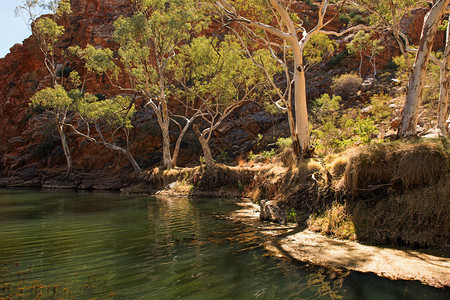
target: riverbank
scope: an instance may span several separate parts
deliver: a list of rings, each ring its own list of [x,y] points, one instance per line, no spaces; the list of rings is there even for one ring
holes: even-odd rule
[[[266,219],[283,223],[292,222],[298,226],[290,227],[261,222],[253,206],[238,212],[232,219],[256,225],[268,239],[266,247],[287,257],[329,267],[369,272],[393,279],[418,280],[435,287],[449,286],[450,271],[448,242],[450,206],[450,183],[449,176],[450,162],[447,148],[436,142],[419,142],[415,143],[388,143],[356,148],[327,159],[305,159],[295,162],[287,150],[269,159],[264,157],[234,166],[216,164],[209,168],[202,166],[164,170],[156,168],[144,172],[138,177],[122,174],[80,173],[70,178],[64,177],[62,170],[39,174],[38,170],[2,181],[6,186],[23,187],[33,184],[42,188],[90,190],[101,189],[120,191],[124,193],[137,193],[196,198],[249,198],[252,203],[267,203],[277,215],[266,214]],[[428,256],[420,251],[436,251],[437,256]],[[408,247],[409,250],[392,250],[392,247]],[[378,247],[365,246],[359,243],[381,245]]]
[[[331,238],[306,230],[294,224],[281,225],[259,220],[259,207],[249,201],[239,203],[240,209],[229,215],[232,220],[254,227],[265,237],[264,247],[276,255],[290,259],[322,266],[333,269],[342,269],[367,273],[371,273],[394,280],[418,280],[424,284],[439,288],[450,287],[450,258],[435,256],[415,251],[365,245],[356,242]]]

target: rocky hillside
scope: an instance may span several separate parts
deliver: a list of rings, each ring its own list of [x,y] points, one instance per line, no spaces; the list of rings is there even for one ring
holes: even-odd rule
[[[49,79],[35,39],[32,35],[21,44],[14,45],[7,56],[0,61],[0,178],[20,178],[19,184],[39,186],[46,180],[64,169],[65,161],[55,129],[46,121],[53,116],[47,113],[31,109],[28,104],[31,96],[48,83]],[[120,16],[127,16],[133,12],[129,0],[73,0],[72,5],[72,13],[61,21],[67,30],[57,45],[61,50],[76,45],[83,47],[87,44],[102,47],[117,47],[111,39],[113,28],[112,24]],[[266,113],[261,105],[251,104],[239,110],[217,130],[211,145],[215,154],[226,153],[232,159],[244,151],[249,151],[257,142],[257,134],[263,134],[275,125],[280,124],[277,128],[277,136],[288,135],[288,128],[283,115],[274,116]],[[132,171],[124,157],[119,157],[105,149],[89,143],[69,134],[68,138],[73,157],[75,170],[81,173],[94,173],[98,171],[109,176],[124,174]],[[159,130],[151,112],[142,106],[133,122],[132,143],[131,149],[141,166],[148,168],[159,164],[161,153],[161,139]],[[329,89],[331,79],[334,75],[358,69],[355,58],[349,58],[338,65],[331,68],[324,63],[312,69],[308,76],[308,98],[313,99]],[[197,163],[200,148],[193,133],[189,131],[183,143],[179,162],[181,166]],[[425,10],[420,10],[411,18],[404,20],[404,27],[408,29],[409,35],[418,39]],[[117,93],[105,80],[98,78],[87,83],[87,90],[94,94],[111,95]],[[395,47],[387,47],[379,62],[380,68],[392,59],[398,52]],[[299,5],[298,10],[313,20],[316,13],[308,4]],[[74,58],[68,58],[64,66],[82,72],[81,63]],[[367,63],[362,70],[366,74],[371,73],[371,66]],[[436,48],[442,47],[443,37],[437,37]],[[333,22],[330,26],[335,29],[344,26],[338,22]],[[341,52],[345,49],[344,43],[349,40],[343,39],[339,43]],[[387,35],[383,39],[385,44],[392,44],[391,38]],[[177,128],[173,128],[172,134],[175,140]],[[3,184],[12,184],[7,180],[3,180]],[[121,143],[119,135],[117,142]]]

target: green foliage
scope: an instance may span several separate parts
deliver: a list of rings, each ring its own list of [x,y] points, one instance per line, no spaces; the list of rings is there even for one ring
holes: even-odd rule
[[[340,14],[342,17],[342,15],[346,16],[340,18],[346,20],[348,19],[348,23],[344,23],[348,26],[354,26],[360,24],[364,24],[369,25],[371,18],[363,17],[364,12],[362,8],[357,6],[353,4],[350,4],[347,8],[346,12]]]
[[[181,84],[181,88],[176,90],[177,94],[186,98],[191,103],[199,98],[203,100],[202,105],[208,107],[214,106],[223,111],[233,104],[245,99],[259,98],[266,96],[264,87],[266,82],[266,77],[262,70],[249,58],[245,54],[240,43],[236,42],[234,36],[225,36],[223,41],[203,36],[193,39],[190,44],[183,45],[179,49],[179,54],[174,58],[169,66],[169,70],[173,72],[175,80]],[[254,53],[255,59],[266,67],[270,77],[280,70],[273,60],[268,50],[259,50]]]
[[[361,76],[361,68],[364,56],[370,58],[370,62],[375,66],[375,58],[385,47],[381,46],[379,41],[373,38],[372,34],[367,33],[363,30],[359,30],[353,38],[353,40],[349,43],[345,45],[347,49],[349,54],[358,54],[360,57],[360,64],[359,71]]]
[[[238,191],[241,195],[245,190],[245,187],[239,179],[238,181]]]
[[[449,25],[449,21],[447,20],[442,20],[444,21],[440,24],[442,25],[439,25],[438,30],[443,31],[447,30],[447,28]]]
[[[363,144],[368,145],[371,143],[373,135],[377,133],[378,133],[378,131],[375,125],[373,120],[369,118],[364,118],[366,119],[359,119],[355,124],[354,129],[354,133],[358,136],[359,136],[360,140]]]
[[[321,95],[321,97],[313,101],[313,112],[316,117],[320,119],[327,115],[333,114],[339,109],[342,98],[339,96],[332,95],[334,96],[330,97],[327,93]]]
[[[64,88],[58,85],[53,88],[49,87],[39,91],[31,98],[30,106],[35,107],[40,106],[50,110],[54,110],[61,111],[68,109],[72,103],[72,99],[68,95]]]
[[[76,71],[71,71],[68,77],[69,83],[71,83],[75,88],[81,86],[82,83],[81,80],[79,73]]]
[[[377,123],[387,122],[392,113],[392,109],[390,108],[389,107],[389,102],[390,98],[389,95],[381,94],[376,94],[371,97],[371,98],[370,102],[372,107],[371,111],[373,120]]]
[[[335,66],[342,62],[343,59],[348,56],[348,52],[346,48],[345,50],[334,56],[330,58],[327,62],[327,66],[331,67],[334,66]]]
[[[292,146],[292,141],[291,137],[287,137],[289,138],[278,138],[276,142],[276,144],[278,147],[280,151],[282,151],[287,148],[291,148]]]
[[[324,55],[329,54],[333,52],[335,48],[335,42],[331,41],[327,34],[319,33],[312,36],[309,41],[305,46],[303,54],[309,65],[313,65],[318,63],[322,61]]]
[[[85,68],[90,72],[94,72],[101,75],[111,72],[115,73],[118,72],[118,67],[114,64],[113,59],[113,51],[109,49],[98,49],[90,45],[88,45],[83,49],[78,46],[68,48],[70,52],[85,60]]]
[[[427,67],[427,71],[424,86],[422,93],[423,104],[429,109],[436,109],[439,97],[439,90],[440,70],[438,66],[431,61],[430,62]],[[398,66],[396,74],[396,78],[397,84],[404,87],[408,84],[409,78],[410,73],[407,65],[404,56],[393,57],[393,62]],[[438,58],[438,59],[442,56],[442,52],[438,52],[432,54]],[[415,60],[413,54],[409,54],[411,61]]]
[[[397,67],[396,77],[397,81],[398,84],[404,86],[408,83],[409,77],[409,69],[406,63],[405,57],[402,55],[393,58],[393,63],[395,63]],[[414,55],[410,53],[408,54],[411,60],[414,60]]]
[[[348,147],[357,143],[368,144],[372,142],[373,136],[379,132],[374,122],[387,122],[390,111],[388,108],[388,96],[381,94],[372,97],[372,117],[365,117],[359,116],[356,110],[352,109],[345,114],[338,116],[337,111],[339,107],[340,97],[336,96],[331,97],[327,94],[323,94],[322,96],[314,101],[314,106],[312,111],[313,115],[318,121],[319,125],[311,133],[316,150],[320,154],[325,154],[331,152],[339,152],[344,150]]]
[[[188,0],[167,1],[163,0],[137,0],[139,11],[129,18],[121,17],[114,23],[114,33],[113,37],[120,45],[119,54],[121,62],[124,66],[128,76],[135,82],[134,89],[150,95],[171,94],[168,90],[161,91],[161,82],[166,80],[165,72],[169,62],[174,56],[176,47],[188,41],[194,33],[198,33],[208,25],[210,19],[202,13],[201,5],[196,1]],[[155,99],[160,101],[164,99]]]
[[[64,26],[58,25],[56,21],[66,14],[72,13],[71,12],[70,0],[52,0],[48,1],[34,0],[22,0],[22,6],[16,7],[16,13],[18,13],[22,10],[27,12],[33,34],[37,37],[41,50],[46,58],[50,56],[54,55],[54,46],[59,39],[64,33]],[[42,12],[37,13],[36,11],[39,7],[51,15],[38,18]]]
[[[382,24],[394,24],[394,22],[398,22],[405,16],[410,13],[415,8],[423,7],[427,2],[423,0],[381,0],[377,1],[369,0],[355,0],[356,3],[377,12],[371,16],[371,25]]]
[[[103,121],[112,126],[119,126],[125,128],[132,128],[131,121],[136,110],[131,98],[126,96],[117,96],[111,99],[107,99],[98,101],[96,96],[86,93],[77,103],[77,111],[85,118],[92,121]]]
[[[346,13],[340,13],[338,16],[338,18],[339,22],[345,25],[348,25],[350,23],[351,19],[351,17]]]
[[[269,151],[266,150],[261,152],[262,157],[267,161],[269,161],[274,157],[276,153],[276,149],[274,148],[273,148]]]
[[[290,222],[297,222],[298,220],[297,212],[296,211],[292,206],[289,211],[288,209],[287,217],[287,221]]]
[[[60,26],[52,19],[48,17],[44,17],[37,20],[34,25],[33,29],[33,33],[39,38],[41,45],[46,52],[50,55],[54,55],[54,45],[63,34],[65,30],[64,26]]]
[[[220,148],[222,149],[219,149],[220,154],[216,157],[216,161],[223,163],[228,163],[230,159],[228,153],[228,151],[224,149]]]
[[[251,151],[248,153],[247,160],[249,161],[253,161],[255,159],[256,155]]]
[[[344,74],[333,78],[333,83],[331,87],[333,94],[341,96],[344,99],[348,99],[356,95],[360,89],[362,84],[362,78],[355,74]]]

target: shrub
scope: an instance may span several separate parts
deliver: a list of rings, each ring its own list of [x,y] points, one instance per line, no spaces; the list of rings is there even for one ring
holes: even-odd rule
[[[289,136],[288,138],[278,138],[276,144],[281,152],[282,151],[284,150],[284,149],[292,147],[292,140]]]
[[[333,78],[333,83],[331,88],[334,95],[340,96],[344,99],[348,99],[352,97],[356,96],[361,87],[363,82],[361,77],[355,74],[344,74]]]
[[[312,215],[308,221],[308,227],[313,231],[319,232],[323,234],[334,236],[338,238],[345,239],[356,240],[356,232],[355,227],[353,223],[346,204],[341,204],[334,202],[332,206],[323,212],[318,215]]]
[[[273,148],[269,151],[265,150],[266,151],[261,152],[262,157],[267,161],[269,161],[274,157],[276,153],[275,148]]]

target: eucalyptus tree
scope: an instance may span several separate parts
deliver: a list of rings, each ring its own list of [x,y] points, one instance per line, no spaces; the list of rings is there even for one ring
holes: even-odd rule
[[[441,60],[431,53],[431,50],[435,35],[444,14],[449,12],[448,6],[450,2],[446,0],[430,1],[423,0],[419,1],[415,0],[355,0],[354,2],[371,12],[373,25],[375,24],[381,25],[381,28],[387,28],[393,35],[406,62],[409,72],[409,80],[407,88],[407,94],[402,113],[402,120],[397,134],[401,137],[417,134],[416,130],[418,114],[418,107],[421,101],[423,84],[426,72],[428,61],[430,59],[440,67],[440,95],[438,117],[438,127],[441,133],[445,135],[448,132],[445,124],[446,119],[448,102],[448,79],[449,75],[447,66],[449,52],[450,52],[448,44],[449,39],[447,30],[446,46]],[[417,48],[410,46],[409,38],[401,29],[401,20],[413,11],[415,8],[431,6],[431,8],[424,18],[419,46]],[[411,60],[409,53],[415,53],[415,61]]]
[[[400,137],[404,137],[417,134],[418,108],[422,98],[422,92],[428,61],[429,61],[435,36],[439,26],[445,13],[449,11],[450,0],[437,0],[426,15],[424,19],[419,46],[417,50],[412,73],[410,77],[407,89],[406,97],[402,113],[402,119],[399,128],[398,134]],[[449,73],[441,70],[441,76]],[[443,87],[448,89],[448,82]],[[449,80],[444,78],[444,82]],[[448,90],[446,94],[448,98]]]
[[[446,41],[445,48],[443,54],[442,60],[437,63],[440,69],[440,94],[439,98],[438,119],[438,128],[440,132],[444,136],[448,134],[448,124],[446,124],[447,119],[448,115],[448,103],[450,83],[450,12],[449,14],[447,23],[446,34]]]
[[[44,63],[51,77],[51,86],[55,87],[57,84],[57,67],[58,65],[57,56],[61,50],[56,47],[56,44],[65,31],[65,27],[57,23],[63,16],[71,13],[70,0],[51,0],[47,1],[43,0],[24,0],[21,6],[16,7],[16,15],[25,10],[28,20],[28,25],[37,41],[40,51],[44,58]],[[44,12],[49,14],[41,16]]]
[[[179,48],[179,53],[173,62],[174,68],[174,77],[180,87],[179,94],[186,106],[193,115],[198,115],[200,120],[193,128],[201,144],[205,161],[207,167],[211,167],[214,163],[209,144],[210,140],[214,132],[233,111],[248,101],[257,101],[261,102],[271,97],[267,90],[267,83],[264,72],[259,68],[247,54],[246,50],[238,40],[232,35],[227,35],[220,40],[215,38],[201,37],[195,38],[191,42]],[[280,67],[275,64],[267,50],[259,50],[252,53],[253,57],[265,65],[269,76],[273,76],[276,72],[280,71]]]
[[[41,106],[54,114],[56,127],[57,127],[67,164],[67,174],[70,175],[73,171],[73,164],[64,129],[71,100],[67,95],[63,87],[57,84],[57,71],[58,62],[56,57],[60,54],[56,45],[58,41],[64,33],[65,29],[63,25],[58,25],[57,21],[62,17],[71,12],[70,0],[53,0],[49,1],[33,0],[24,0],[21,6],[16,8],[16,12],[24,11],[28,14],[29,22],[33,35],[36,39],[40,50],[43,56],[45,65],[49,73],[51,79],[48,87],[36,93],[31,99],[30,106]],[[42,10],[38,12],[40,9],[51,14],[40,16]]]
[[[40,107],[44,108],[50,112],[55,115],[55,122],[60,138],[61,143],[64,153],[66,159],[67,167],[67,175],[71,175],[73,171],[73,163],[69,147],[67,142],[66,135],[64,129],[66,123],[67,117],[69,111],[73,101],[67,94],[64,88],[60,85],[57,85],[53,87],[48,87],[41,90],[34,94],[31,99],[30,106],[35,107]]]
[[[322,0],[317,11],[317,23],[308,31],[305,26],[306,21],[293,11],[292,6],[297,1],[282,1],[276,0],[244,2],[237,0],[217,0],[217,5],[228,18],[227,22],[237,22],[251,31],[257,39],[261,41],[273,54],[274,59],[282,64],[284,68],[288,86],[285,92],[277,91],[280,98],[280,103],[284,103],[283,108],[288,110],[288,116],[291,120],[290,123],[294,149],[297,155],[309,156],[311,152],[307,106],[305,73],[308,63],[304,56],[306,48],[313,38],[319,34],[323,36],[341,36],[352,31],[362,29],[362,25],[351,27],[339,32],[327,30],[327,26],[336,16],[326,19],[327,10],[329,5],[329,0]],[[292,55],[294,64],[292,69],[275,54],[280,49],[284,51],[288,51],[288,55]],[[244,16],[252,2],[256,11],[263,10],[266,14],[264,18],[258,18],[254,15]],[[294,108],[290,106],[291,84],[292,79],[294,87]]]
[[[176,48],[190,40],[194,34],[198,33],[208,25],[208,19],[203,13],[202,2],[191,0],[135,0],[136,12],[130,17],[119,17],[114,24],[114,40],[119,43],[118,60],[114,62],[121,65],[122,74],[127,78],[126,82],[116,84],[122,91],[139,94],[148,106],[153,110],[162,133],[163,167],[171,168],[174,163],[171,156],[169,127],[174,113],[170,109],[170,102],[174,100],[167,70],[169,63],[178,55]],[[180,139],[185,131],[181,130]]]
[[[358,53],[360,58],[359,71],[359,75],[361,78],[361,72],[363,60],[364,57],[368,57],[371,64],[373,68],[373,74],[374,78],[377,72],[376,67],[376,57],[384,48],[377,39],[373,39],[371,34],[367,33],[363,30],[359,30],[355,35],[350,43],[346,44],[347,49],[350,54]]]
[[[411,73],[412,70],[413,63],[408,53],[412,49],[409,42],[409,37],[401,30],[401,23],[402,19],[411,14],[414,9],[424,7],[426,3],[426,0],[354,0],[353,3],[362,7],[366,10],[371,13],[371,25],[379,30],[387,29],[393,35],[401,53],[404,56],[406,64]]]
[[[129,145],[130,131],[133,127],[131,121],[136,110],[133,101],[130,97],[119,95],[110,99],[99,100],[96,96],[87,93],[83,94],[78,90],[73,90],[68,93],[75,99],[73,109],[76,113],[82,126],[75,127],[71,124],[66,125],[72,128],[74,133],[90,141],[103,146],[114,151],[121,153],[128,159],[136,175],[140,173],[141,169],[129,149]],[[119,130],[123,132],[125,137],[125,146],[121,146],[114,142],[115,133]],[[105,126],[111,133],[109,140],[103,132]],[[91,128],[96,129],[94,134]]]

